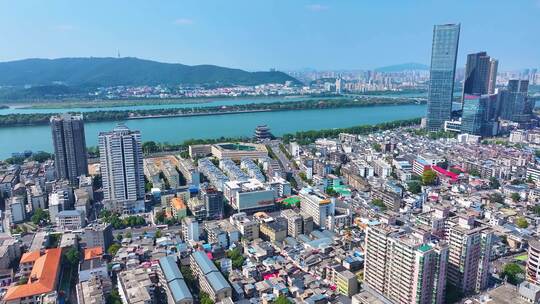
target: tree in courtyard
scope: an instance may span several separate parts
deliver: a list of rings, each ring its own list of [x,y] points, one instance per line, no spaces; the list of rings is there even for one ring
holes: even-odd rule
[[[373,142],[372,147],[376,152],[381,152],[382,150],[382,148],[380,144],[378,143],[374,143]]]
[[[155,213],[155,221],[159,223],[163,223],[165,220],[165,211],[161,210]]]
[[[469,173],[469,175],[477,177],[481,176],[480,175],[479,171],[475,169],[470,169],[468,173]]]
[[[437,177],[436,173],[432,170],[425,170],[422,174],[422,183],[425,185],[432,185],[436,183]]]
[[[411,193],[415,194],[419,194],[421,191],[421,186],[419,182],[416,181],[412,181],[407,184],[408,185],[408,189]]]
[[[518,194],[520,193],[512,193],[511,196],[512,201],[515,202],[519,202],[521,198],[522,197]]]
[[[538,216],[540,215],[540,205],[535,205],[535,206],[528,208]]]
[[[114,288],[108,296],[107,294],[106,300],[106,304],[122,304],[122,301],[119,293],[117,289],[118,288]]]
[[[504,203],[504,199],[502,195],[498,193],[494,193],[490,195],[489,194],[489,199],[491,203],[496,204],[502,204]]]
[[[113,243],[115,244],[110,245],[107,251],[111,256],[115,256],[117,252],[118,252],[121,247],[119,244]]]
[[[44,209],[39,208],[35,210],[35,211],[31,218],[32,222],[37,225],[43,225],[49,222],[49,217],[50,219],[49,212],[47,211],[42,210]]]
[[[529,225],[527,220],[523,217],[518,217],[520,218],[517,218],[515,223],[517,227],[524,229],[528,227],[528,225]]]
[[[68,263],[73,267],[78,265],[79,263],[80,258],[80,254],[78,250],[74,247],[71,247],[64,255]]]
[[[200,303],[203,304],[214,304],[214,303],[207,293],[203,292],[200,292]]]
[[[282,295],[281,295],[277,297],[275,301],[273,301],[273,304],[290,304],[291,302],[286,296]]]
[[[373,205],[378,207],[382,210],[385,210],[386,209],[386,205],[384,204],[383,200],[376,198],[377,199],[373,199],[372,202]]]
[[[232,267],[235,269],[239,269],[243,266],[245,259],[244,257],[238,248],[233,248],[235,249],[228,250],[226,254],[228,258],[230,258],[232,262]]]
[[[514,263],[509,263],[504,266],[503,271],[501,275],[502,278],[507,280],[510,283],[515,285],[519,284],[522,280],[524,272],[524,271],[518,264]]]
[[[490,177],[489,181],[489,185],[491,189],[498,189],[500,187],[500,183],[497,178],[493,177]]]

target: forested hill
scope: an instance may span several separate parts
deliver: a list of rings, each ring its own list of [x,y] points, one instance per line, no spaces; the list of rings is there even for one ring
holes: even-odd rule
[[[298,83],[296,79],[282,72],[275,71],[259,72],[248,72],[243,70],[221,67],[213,65],[199,65],[191,66],[180,64],[165,63],[135,58],[92,58],[29,59],[6,62],[0,62],[0,86],[45,86],[55,84],[61,84],[69,87],[92,86],[109,86],[166,85],[255,85],[269,83],[285,83],[285,81],[292,81]]]

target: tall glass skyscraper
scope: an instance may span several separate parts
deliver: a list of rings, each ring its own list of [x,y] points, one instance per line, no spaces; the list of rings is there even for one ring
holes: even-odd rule
[[[451,118],[456,62],[459,42],[460,24],[446,24],[444,25],[435,25],[433,32],[432,52],[429,85],[427,115],[427,129],[430,131],[438,131],[442,129],[444,125],[444,121]]]
[[[491,66],[491,59],[486,52],[478,52],[480,53],[468,54],[467,59],[463,89],[462,102],[466,94],[479,94],[481,95],[489,93],[490,82]]]
[[[471,95],[466,93],[463,99],[463,108],[461,132],[484,137],[485,136],[493,136],[497,134],[499,126],[498,119],[499,97],[495,94],[487,94],[483,95],[477,94]]]
[[[501,118],[518,122],[525,122],[530,120],[532,115],[532,111],[534,107],[533,103],[527,98],[529,81],[527,80],[512,79],[508,81],[507,89],[500,92],[501,106]]]

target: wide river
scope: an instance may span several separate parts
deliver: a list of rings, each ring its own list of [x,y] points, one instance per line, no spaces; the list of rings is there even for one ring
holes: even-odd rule
[[[87,146],[96,146],[99,132],[111,130],[118,122],[125,123],[129,128],[141,131],[143,141],[152,141],[175,143],[194,138],[209,138],[251,136],[257,125],[266,124],[270,127],[273,134],[278,136],[283,134],[297,131],[347,127],[420,117],[425,115],[426,105],[411,105],[395,105],[317,110],[307,110],[235,114],[208,116],[180,117],[131,120],[112,122],[93,122],[85,124]],[[10,157],[12,152],[21,152],[27,150],[53,152],[50,127],[46,125],[28,126],[0,128],[0,160]],[[217,105],[225,102],[238,105],[238,100],[234,102],[230,100],[221,100],[203,105]],[[45,113],[62,111],[57,109],[45,111]],[[151,106],[159,109],[164,106]],[[17,110],[24,113],[28,110]],[[263,102],[260,98],[255,102]],[[69,109],[74,112],[79,109]],[[90,109],[95,111],[100,109]]]

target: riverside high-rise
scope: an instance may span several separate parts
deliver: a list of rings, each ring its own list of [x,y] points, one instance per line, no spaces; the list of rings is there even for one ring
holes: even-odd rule
[[[123,125],[119,125],[109,132],[101,132],[99,135],[100,167],[101,171],[105,206],[116,211],[124,214],[144,211],[144,184],[143,161],[141,142],[141,136],[139,131],[132,131]]]
[[[73,185],[77,184],[79,176],[88,174],[87,152],[86,147],[83,118],[82,115],[63,114],[58,116],[51,117],[50,122],[54,147],[55,161],[55,171],[57,179],[66,179]]]

